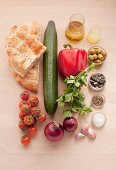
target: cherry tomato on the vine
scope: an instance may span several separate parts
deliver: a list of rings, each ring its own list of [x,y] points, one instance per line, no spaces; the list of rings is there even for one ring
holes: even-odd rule
[[[32,136],[36,134],[37,132],[37,127],[29,127],[27,131],[28,131],[28,134]]]
[[[22,136],[21,141],[22,144],[24,145],[28,145],[30,142],[30,137],[28,136]]]
[[[20,95],[21,99],[25,101],[27,101],[28,100],[30,95],[28,91],[23,91]]]
[[[40,109],[39,107],[34,107],[30,109],[32,110],[31,111],[34,117],[38,119],[40,115],[41,110]]]
[[[24,113],[26,115],[30,113],[30,106],[26,104],[25,104],[20,107],[20,111]]]
[[[28,127],[27,126],[22,119],[20,122],[19,120],[19,124],[18,124],[20,129],[24,130]]]
[[[39,104],[39,100],[38,97],[34,96],[30,96],[28,102],[31,107],[35,107]]]
[[[39,120],[41,122],[47,121],[46,120],[46,114],[44,113],[40,113]]]
[[[33,125],[34,121],[34,119],[33,115],[26,115],[24,118],[24,123],[29,126],[32,125]]]
[[[22,112],[19,113],[19,117],[21,120],[25,120],[24,119],[25,114]]]
[[[20,106],[27,104],[28,106],[28,101],[20,101],[19,106],[20,109],[22,107]]]

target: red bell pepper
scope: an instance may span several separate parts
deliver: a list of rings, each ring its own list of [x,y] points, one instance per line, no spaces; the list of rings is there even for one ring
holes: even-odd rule
[[[58,58],[58,62],[59,72],[61,75],[61,76],[65,78],[67,76],[73,75],[74,76],[78,74],[86,68],[88,64],[87,53],[84,49],[82,49],[72,48],[71,45],[67,45],[69,44],[65,45],[64,44],[65,49],[61,50],[59,53]],[[70,49],[65,48],[67,47],[67,46],[71,48]]]

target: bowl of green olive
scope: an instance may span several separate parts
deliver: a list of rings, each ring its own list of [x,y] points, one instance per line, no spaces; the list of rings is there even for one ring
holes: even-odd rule
[[[101,65],[102,64],[103,64],[106,59],[107,55],[107,53],[102,47],[98,46],[95,46],[91,47],[88,51],[88,59],[89,63],[93,63],[97,66]]]

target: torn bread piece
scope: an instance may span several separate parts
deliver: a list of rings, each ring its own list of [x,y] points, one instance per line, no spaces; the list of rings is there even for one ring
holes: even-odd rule
[[[33,92],[37,93],[39,88],[39,62],[36,63],[27,73],[24,77],[21,76],[19,68],[17,66],[19,62],[22,66],[23,63],[24,65],[25,57],[21,58],[20,54],[26,53],[28,51],[29,53],[29,50],[33,52],[33,55],[36,55],[36,50],[34,53],[33,47],[35,42],[38,42],[35,40],[41,40],[41,28],[39,23],[38,22],[34,22],[31,24],[27,24],[19,26],[15,25],[11,28],[8,35],[6,39],[6,47],[8,59],[9,65],[10,70],[16,81],[23,87]],[[18,30],[18,36],[16,36],[17,32]],[[32,44],[27,44],[27,43],[31,43]],[[25,33],[25,34],[22,33],[26,32]],[[20,26],[20,30],[19,28]],[[24,36],[25,35],[27,36]],[[32,48],[29,48],[30,47]],[[19,66],[20,68],[20,65]]]
[[[40,53],[38,56],[31,52],[31,50],[29,49],[25,52],[21,53],[18,51],[12,48],[8,48],[7,51],[7,53],[9,57],[10,63],[12,63],[12,65],[16,73],[22,77],[24,77],[33,66],[37,63],[40,56]],[[42,54],[44,51],[41,52],[41,53]]]
[[[23,87],[35,93],[37,93],[39,88],[39,67],[38,69],[39,65],[37,62],[35,65],[26,75],[25,77],[22,77],[16,73],[13,66],[12,67],[12,62],[11,64],[9,60],[9,67],[12,74],[17,82]]]
[[[19,37],[19,39],[25,39],[28,34],[29,36],[29,34],[34,36],[36,38],[41,41],[41,23],[36,21],[35,21],[33,22],[31,23],[33,24],[28,24],[16,25],[12,26],[10,30],[9,31],[9,35],[12,35],[13,34],[17,37]]]
[[[40,30],[38,25],[37,22],[33,22],[32,24],[28,25],[24,25],[18,26],[16,25],[12,27],[7,37],[6,42],[6,48],[8,56],[10,60],[10,62],[14,68],[15,72],[21,76],[22,77],[24,77],[27,73],[38,61],[41,55],[45,52],[46,48],[37,38],[38,37],[40,37]]]

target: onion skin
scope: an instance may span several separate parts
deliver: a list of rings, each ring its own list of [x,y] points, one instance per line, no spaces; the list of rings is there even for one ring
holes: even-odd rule
[[[44,129],[44,133],[47,139],[52,142],[55,142],[59,141],[63,138],[64,134],[64,130],[62,125],[56,122],[51,122],[47,124]]]
[[[73,117],[68,117],[64,119],[63,124],[63,128],[68,132],[73,132],[77,129],[78,125],[78,124],[77,120]]]

